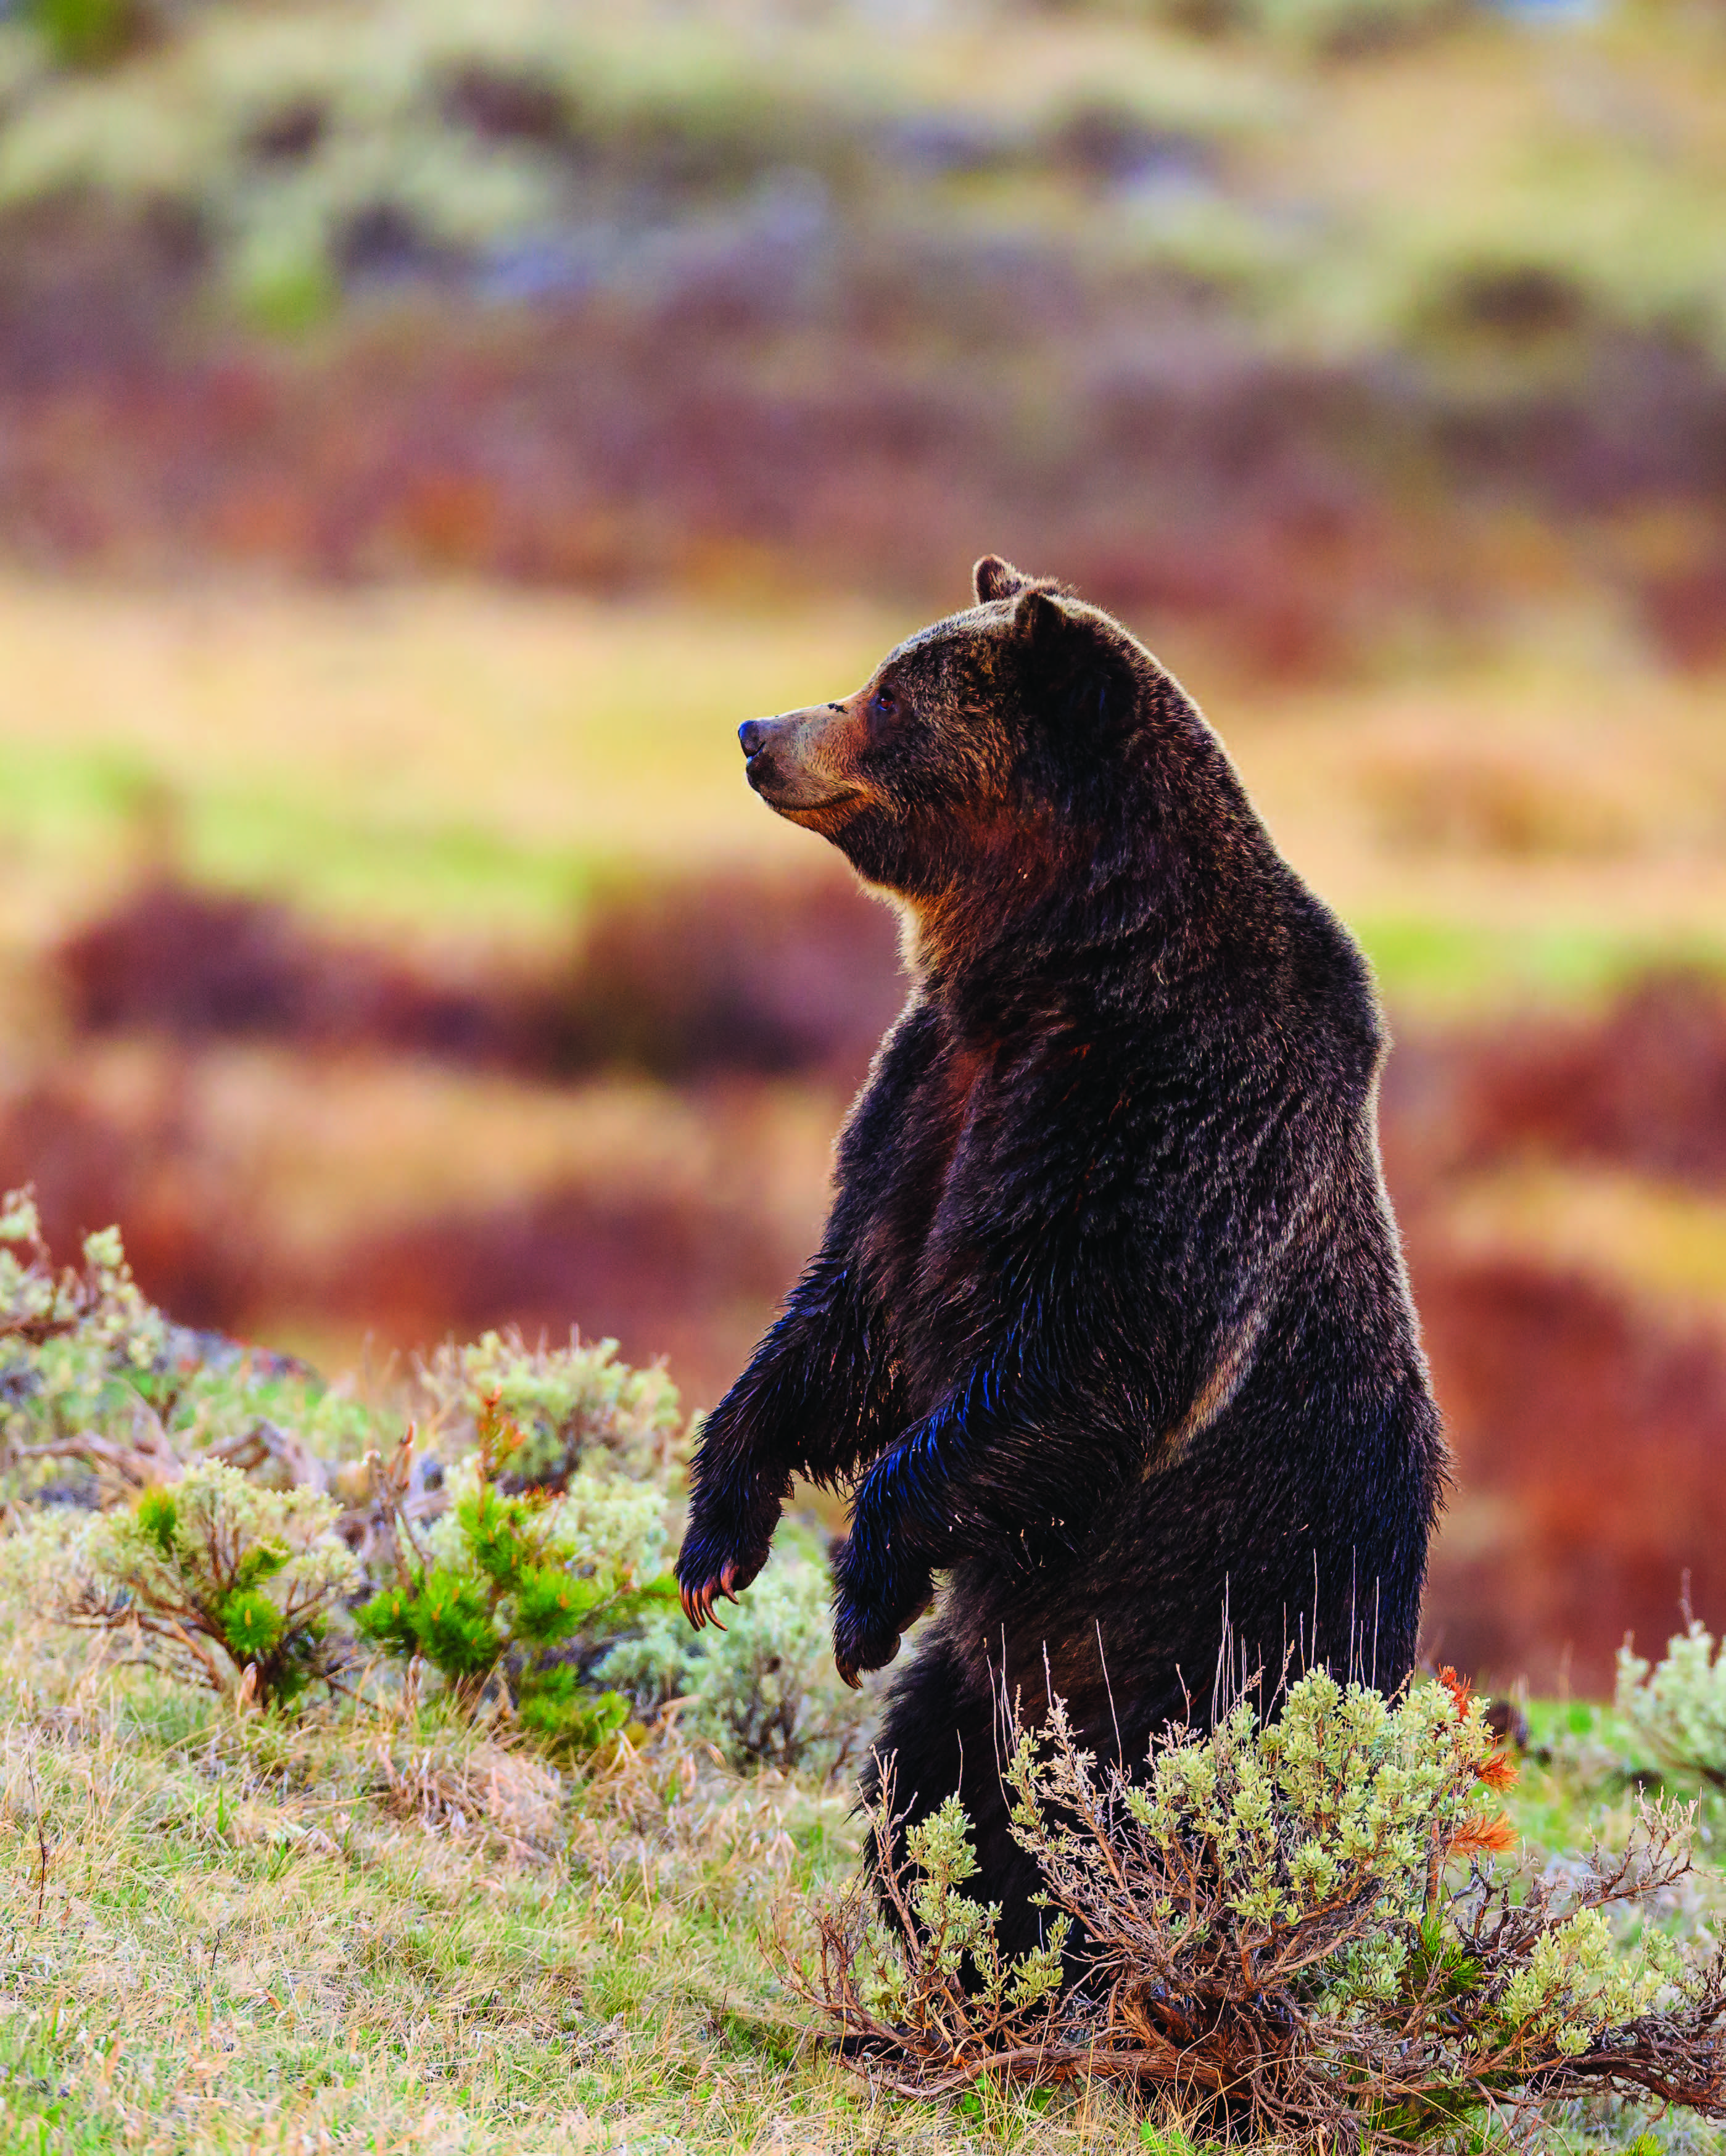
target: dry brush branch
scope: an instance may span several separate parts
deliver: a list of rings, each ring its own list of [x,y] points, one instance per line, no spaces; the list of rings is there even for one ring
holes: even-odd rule
[[[1633,1946],[1614,1937],[1610,1915],[1647,1909],[1689,1870],[1687,1812],[1644,1804],[1626,1848],[1541,1877],[1496,1862],[1509,1837],[1496,1797],[1510,1774],[1466,1687],[1450,1676],[1394,1701],[1318,1671],[1292,1686],[1275,1721],[1244,1696],[1206,1733],[1172,1727],[1136,1773],[1104,1767],[1081,1745],[1059,1701],[1035,1737],[1013,1715],[1007,1779],[1016,1838],[1039,1861],[1054,1922],[1050,1946],[1020,1964],[1002,1964],[989,1912],[962,1894],[975,1862],[956,1799],[921,1822],[895,1814],[890,1772],[871,1810],[879,1902],[860,1887],[817,1913],[813,1943],[778,1942],[787,1981],[835,2025],[850,2062],[902,2095],[949,2094],[984,2075],[1043,2082],[1085,2076],[1199,2105],[1219,2133],[1315,2148],[1336,2138],[1400,2148],[1482,2120],[1501,2125],[1600,2088],[1726,2118],[1726,1955],[1688,1958],[1652,1923]]]

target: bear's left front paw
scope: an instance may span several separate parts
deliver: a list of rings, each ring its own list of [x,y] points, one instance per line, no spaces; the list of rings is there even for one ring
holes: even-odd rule
[[[871,1564],[855,1532],[835,1554],[833,1630],[835,1664],[844,1681],[856,1689],[860,1671],[883,1667],[896,1656],[903,1632],[928,1608],[933,1595],[933,1578],[926,1567],[902,1563]]]
[[[884,1620],[879,1614],[842,1598],[835,1603],[833,1621],[833,1638],[835,1667],[844,1683],[854,1689],[860,1688],[860,1673],[885,1666],[896,1657],[902,1638],[898,1625]]]

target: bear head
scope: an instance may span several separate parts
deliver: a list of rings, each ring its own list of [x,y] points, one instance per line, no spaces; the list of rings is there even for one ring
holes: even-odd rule
[[[1122,626],[1047,579],[1029,577],[998,557],[986,556],[973,569],[976,604],[922,630],[892,649],[863,687],[841,701],[747,722],[739,729],[750,785],[782,816],[829,838],[866,880],[905,901],[930,942],[974,942],[993,922],[1024,913],[1056,890],[1068,894],[1143,858],[1169,820],[1169,804],[1232,792],[1226,782],[1190,768],[1196,762],[1228,768],[1219,743],[1174,682]]]

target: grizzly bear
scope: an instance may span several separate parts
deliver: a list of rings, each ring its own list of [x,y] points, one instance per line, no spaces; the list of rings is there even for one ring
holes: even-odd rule
[[[896,1798],[917,1817],[957,1790],[976,1829],[981,1897],[1003,1902],[1002,1942],[1016,1951],[1036,1940],[1035,1867],[1012,1840],[998,1769],[1000,1699],[1016,1693],[1035,1721],[1054,1689],[1098,1754],[1137,1761],[1170,1717],[1205,1718],[1227,1639],[1232,1668],[1328,1666],[1391,1688],[1411,1671],[1429,1534],[1446,1478],[1445,1454],[1378,1153],[1374,1101],[1386,1039],[1364,959],[1347,931],[1280,856],[1218,738],[1171,675],[1109,615],[989,556],[974,569],[976,604],[906,640],[847,700],[742,726],[748,783],[778,814],[825,837],[902,911],[913,987],[843,1131],[824,1242],[700,1439],[678,1573],[686,1612],[698,1627],[759,1572],[794,1471],[852,1491],[850,1534],[835,1562],[833,1647],[845,1678],[885,1666],[945,1581],[916,1659],[891,1689],[878,1753],[896,1756]]]

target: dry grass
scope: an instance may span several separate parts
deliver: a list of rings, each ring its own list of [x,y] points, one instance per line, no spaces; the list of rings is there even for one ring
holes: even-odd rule
[[[1631,1291],[1667,1316],[1726,1327],[1726,1204],[1611,1170],[1530,1166],[1472,1180],[1456,1190],[1446,1206],[1442,1233],[1465,1255],[1518,1256]]]
[[[104,1667],[39,1615],[53,1551],[12,1542],[0,1570],[0,2147],[153,2152],[455,2150],[522,2156],[599,2150],[833,2152],[887,2148],[917,2156],[972,2145],[970,2124],[946,2109],[873,2101],[814,2046],[758,1951],[777,1902],[849,1871],[859,1846],[846,1797],[767,1776],[739,1783],[670,1727],[573,1781],[488,1732],[394,1701],[343,1718],[243,1717],[141,1673]],[[987,2146],[1093,2153],[1137,2145],[1137,2128],[1112,2099],[1079,2095],[1045,2112],[1022,2097],[991,2104]]]
[[[764,814],[743,786],[733,735],[739,719],[852,686],[912,619],[835,603],[778,616],[699,603],[618,605],[458,588],[347,594],[225,590],[152,593],[11,583],[0,598],[0,993],[14,1039],[49,1023],[25,963],[49,935],[108,901],[141,863],[172,847],[195,874],[284,891],[318,911],[444,953],[561,941],[593,867],[752,859],[793,869],[817,857],[812,842]],[[1366,934],[1395,993],[1443,1001],[1600,973],[1614,950],[1717,942],[1726,909],[1726,746],[1717,681],[1649,673],[1598,625],[1540,657],[1398,682],[1297,694],[1194,677],[1287,853]]]

